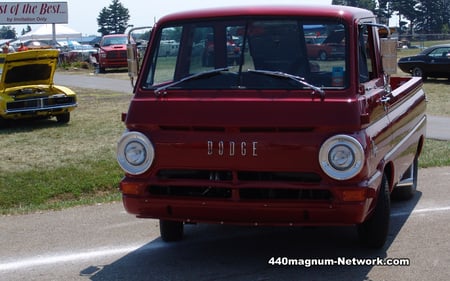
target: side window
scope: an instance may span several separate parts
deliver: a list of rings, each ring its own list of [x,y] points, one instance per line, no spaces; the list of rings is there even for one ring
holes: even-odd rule
[[[450,58],[450,48],[437,48],[428,55],[435,58]]]
[[[374,63],[372,60],[373,56],[372,43],[368,41],[371,40],[372,32],[369,32],[369,29],[373,29],[373,27],[369,27],[366,25],[360,25],[359,29],[358,42],[358,54],[359,76],[359,82],[362,83],[367,82],[372,79],[373,75],[373,69]]]
[[[156,84],[160,84],[166,82],[173,81],[174,77],[174,71],[176,67],[179,50],[179,45],[181,38],[182,31],[182,27],[169,27],[163,29],[161,33],[160,45],[153,57],[152,63],[152,67],[156,68],[149,72],[149,76],[147,80],[148,85]],[[153,72],[153,78],[151,76]]]
[[[441,55],[442,57],[450,60],[450,47],[446,47],[448,48],[444,48],[444,50]]]

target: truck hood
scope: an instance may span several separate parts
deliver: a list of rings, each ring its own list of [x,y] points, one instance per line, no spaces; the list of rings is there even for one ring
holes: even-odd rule
[[[100,48],[105,51],[123,50],[126,50],[126,45],[121,44],[117,44],[115,45],[101,46]]]
[[[318,99],[286,98],[275,100],[264,98],[244,98],[240,99],[232,98],[205,98],[200,100],[195,98],[189,99],[177,99],[173,97],[156,101],[149,98],[140,97],[131,102],[126,122],[131,127],[143,127],[155,125],[171,127],[185,127],[248,128],[258,129],[265,128],[275,129],[298,128],[306,129],[321,128],[345,128],[349,130],[353,128],[359,128],[360,124],[359,105],[357,101],[346,98],[336,99],[327,98],[323,102]]]
[[[58,50],[32,50],[28,51],[6,54],[0,54],[0,72],[1,76],[0,85],[0,90],[4,91],[6,89],[19,86],[40,85],[48,85],[53,84],[53,79],[58,60],[59,52]]]
[[[182,169],[186,167],[202,170],[216,170],[265,171],[311,171],[320,172],[317,156],[318,150],[327,137],[340,133],[354,132],[361,128],[357,101],[342,100],[327,98],[323,101],[318,98],[314,100],[300,97],[285,98],[285,95],[280,94],[282,98],[277,99],[259,98],[238,98],[184,99],[176,99],[173,95],[153,101],[149,98],[135,97],[130,106],[125,121],[128,129],[143,132],[151,139],[159,159],[155,163],[155,169]]]

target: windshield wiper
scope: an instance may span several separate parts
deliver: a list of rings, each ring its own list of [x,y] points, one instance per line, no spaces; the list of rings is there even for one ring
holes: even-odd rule
[[[167,93],[165,90],[171,87],[175,86],[184,82],[198,78],[205,76],[208,76],[213,74],[217,74],[224,71],[229,71],[230,67],[225,67],[223,68],[219,68],[205,71],[193,74],[194,75],[187,76],[179,80],[165,85],[157,88],[154,91],[155,95],[159,96],[162,95],[166,95]]]
[[[297,82],[313,90],[313,94],[319,93],[319,94],[322,100],[325,96],[325,93],[323,89],[317,86],[311,84],[305,81],[305,78],[298,76],[279,71],[259,70],[255,70],[249,69],[248,72],[261,74],[271,76],[285,78],[287,78]]]

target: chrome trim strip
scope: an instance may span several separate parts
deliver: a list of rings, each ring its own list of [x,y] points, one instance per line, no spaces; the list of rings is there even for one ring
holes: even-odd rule
[[[23,109],[6,110],[5,113],[7,114],[24,113],[28,112],[31,113],[35,112],[51,110],[68,108],[73,107],[77,107],[77,103],[73,103],[75,104],[68,104],[56,106],[42,107],[27,108]]]
[[[369,187],[373,186],[375,181],[376,181],[381,177],[382,177],[383,173],[382,175],[381,171],[377,170],[372,176],[373,177],[369,178],[368,185],[367,183],[368,187]]]

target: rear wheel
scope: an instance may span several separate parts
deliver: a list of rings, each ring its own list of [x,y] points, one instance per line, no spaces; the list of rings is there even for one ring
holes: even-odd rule
[[[182,240],[183,236],[184,228],[183,222],[174,221],[166,220],[161,220],[159,221],[160,227],[160,234],[163,241],[168,242],[173,242]]]
[[[418,175],[418,157],[416,156],[413,162],[403,176],[400,182],[394,189],[392,193],[392,198],[399,200],[407,200],[411,199],[414,195],[416,191],[417,187]]]
[[[371,248],[379,249],[383,247],[387,239],[390,221],[390,201],[388,181],[386,175],[384,175],[381,183],[380,188],[379,194],[375,208],[372,213],[371,217],[361,224],[357,226],[358,235],[363,244]]]

